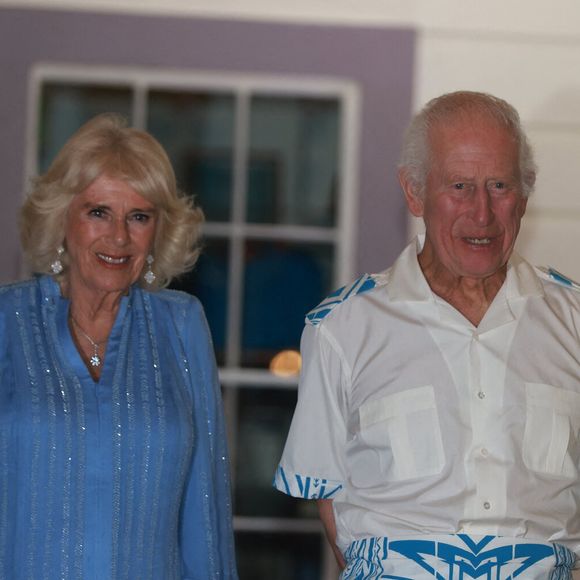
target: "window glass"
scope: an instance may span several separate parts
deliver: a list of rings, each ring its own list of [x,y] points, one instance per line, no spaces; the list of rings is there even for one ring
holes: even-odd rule
[[[252,99],[247,204],[246,212],[248,222],[322,226],[334,226],[336,221],[337,185],[338,174],[339,106],[337,99],[289,98],[263,96]]]
[[[196,201],[203,209],[208,220],[221,222],[230,220],[233,182],[233,160],[234,96],[205,93],[175,92],[154,90],[149,93],[147,128],[165,147],[172,161],[180,188],[188,193],[196,196]]]
[[[241,580],[273,579],[278,580],[320,580],[322,564],[321,559],[322,538],[320,534],[261,533],[237,532],[236,537],[236,545],[239,575]]]
[[[272,358],[281,350],[298,348],[306,314],[331,290],[334,249],[330,244],[304,243],[277,241],[249,240],[245,246],[243,318],[242,337],[242,366],[267,368]]]
[[[220,238],[212,238],[202,241],[202,252],[193,270],[172,281],[171,288],[186,291],[196,296],[202,303],[212,336],[218,365],[225,365],[227,310],[229,247],[228,241]]]
[[[292,389],[258,388],[245,387],[238,390],[238,435],[236,439],[235,492],[234,510],[236,515],[267,517],[316,517],[317,511],[314,502],[298,501],[275,490],[272,486],[272,480],[278,464],[289,428],[297,397],[296,391]]]
[[[109,112],[119,113],[127,119],[131,120],[132,90],[128,88],[85,84],[81,85],[73,85],[69,83],[58,83],[52,82],[43,84],[42,90],[41,113],[38,137],[38,165],[40,174],[45,172],[56,155],[70,136],[82,125],[92,117],[102,113]]]

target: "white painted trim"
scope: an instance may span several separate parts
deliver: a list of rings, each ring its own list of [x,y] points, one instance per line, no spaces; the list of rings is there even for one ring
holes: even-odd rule
[[[339,238],[339,233],[337,229],[333,228],[326,228],[310,226],[256,224],[252,223],[242,224],[232,224],[231,226],[226,222],[208,222],[203,224],[203,233],[211,236],[218,237],[243,237],[253,239],[265,239],[291,241],[324,242],[333,243],[337,243]]]
[[[274,518],[258,517],[234,516],[234,527],[235,531],[279,533],[322,533],[323,529],[320,521],[313,518],[308,519]]]
[[[327,76],[311,75],[313,76],[299,75],[255,74],[224,71],[198,71],[190,69],[165,69],[126,66],[80,65],[65,63],[47,63],[39,62],[32,67],[31,74],[38,81],[56,80],[64,82],[79,83],[93,82],[110,84],[115,83],[124,86],[131,87],[138,84],[148,88],[164,88],[188,90],[198,88],[214,92],[226,91],[236,93],[247,93],[262,92],[270,95],[315,96],[321,98],[342,96],[348,91],[356,90],[356,84],[351,80]]]
[[[347,89],[342,102],[343,112],[341,116],[341,123],[339,151],[339,172],[342,172],[341,187],[339,194],[340,201],[338,205],[337,226],[338,230],[337,234],[339,251],[338,266],[335,272],[335,288],[345,284],[352,280],[355,267],[358,215],[358,199],[356,195],[358,180],[360,140],[361,98],[358,86],[352,85]]]
[[[298,376],[292,377],[282,377],[272,374],[269,370],[235,367],[230,368],[219,368],[219,375],[220,383],[231,388],[252,386],[256,388],[289,389],[295,389],[298,384]]]

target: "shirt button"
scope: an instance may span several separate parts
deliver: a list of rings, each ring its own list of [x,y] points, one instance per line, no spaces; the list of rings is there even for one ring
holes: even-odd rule
[[[483,506],[485,510],[489,510],[491,507],[491,503],[487,501],[483,503]]]
[[[477,394],[478,398],[480,399],[484,399],[486,396],[485,392],[481,391],[480,390]]]
[[[488,450],[486,449],[488,448],[482,448],[481,451],[481,455],[485,457],[487,457],[489,454]]]

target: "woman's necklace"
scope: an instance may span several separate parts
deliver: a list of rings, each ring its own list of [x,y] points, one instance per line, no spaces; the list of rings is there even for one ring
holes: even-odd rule
[[[83,336],[83,337],[87,339],[93,349],[93,354],[89,360],[90,364],[94,367],[99,367],[103,361],[99,355],[99,350],[100,346],[106,343],[106,341],[97,342],[92,339],[82,328],[71,314],[71,319],[73,323]]]

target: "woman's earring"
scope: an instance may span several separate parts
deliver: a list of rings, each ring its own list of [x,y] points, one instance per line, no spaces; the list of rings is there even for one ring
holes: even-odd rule
[[[62,262],[60,258],[64,253],[64,248],[61,244],[57,249],[57,258],[51,263],[50,267],[52,271],[55,275],[60,274],[63,270],[63,266]]]
[[[155,281],[156,277],[156,276],[152,270],[152,265],[154,261],[154,257],[150,254],[149,254],[146,259],[148,266],[147,272],[144,274],[144,278],[146,282],[150,285]]]

